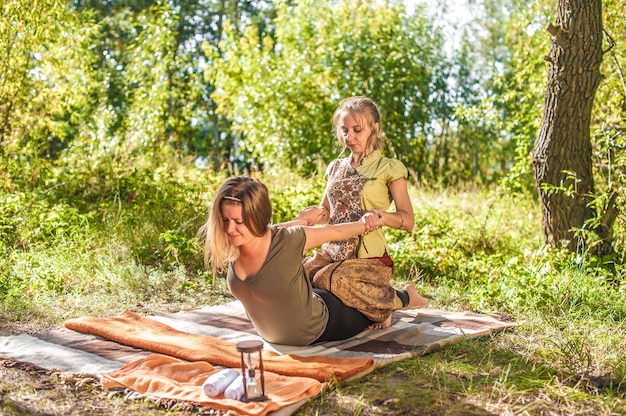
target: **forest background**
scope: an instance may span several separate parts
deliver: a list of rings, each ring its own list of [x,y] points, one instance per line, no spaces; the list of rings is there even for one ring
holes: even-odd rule
[[[556,17],[557,0],[474,0],[464,10],[463,26],[454,27],[449,17],[455,14],[444,2],[406,5],[398,1],[320,0],[287,1],[185,0],[7,0],[0,5],[0,328],[3,334],[53,325],[79,315],[107,315],[128,309],[150,313],[193,308],[230,300],[222,278],[204,269],[196,232],[206,217],[209,200],[219,183],[229,175],[246,173],[260,178],[271,187],[275,222],[291,219],[301,208],[317,203],[323,190],[325,165],[341,152],[331,130],[331,115],[341,98],[366,94],[381,105],[387,154],[401,159],[409,170],[410,193],[416,210],[416,228],[411,234],[388,230],[399,282],[414,282],[436,307],[504,314],[519,322],[515,330],[478,344],[462,343],[402,366],[381,369],[365,380],[336,388],[307,404],[302,414],[368,414],[381,409],[400,413],[418,409],[438,414],[467,408],[499,414],[626,414],[626,309],[624,269],[626,219],[623,210],[626,86],[623,75],[626,34],[625,5],[617,0],[603,0],[604,54],[592,117],[592,139],[595,188],[593,200],[598,206],[612,193],[618,193],[612,252],[600,258],[593,254],[594,237],[585,226],[575,232],[588,242],[575,252],[544,244],[540,209],[530,161],[542,116],[550,36],[545,27]]]

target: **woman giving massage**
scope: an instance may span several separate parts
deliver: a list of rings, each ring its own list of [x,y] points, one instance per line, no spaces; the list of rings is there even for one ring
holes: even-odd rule
[[[296,218],[308,226],[320,223],[337,224],[358,220],[367,210],[378,216],[380,226],[364,234],[346,240],[326,242],[312,257],[305,258],[304,265],[315,287],[329,290],[347,305],[358,309],[374,322],[369,328],[373,329],[388,327],[391,323],[391,313],[405,305],[407,290],[411,295],[411,307],[424,308],[429,301],[418,293],[413,285],[405,285],[405,291],[397,291],[389,285],[394,272],[393,261],[387,251],[387,244],[381,225],[411,232],[414,225],[414,213],[407,187],[407,169],[399,160],[383,156],[381,152],[383,146],[380,111],[376,103],[367,97],[355,96],[342,101],[333,115],[334,132],[342,148],[342,153],[346,148],[350,150],[350,156],[332,161],[326,171],[327,185],[320,204],[301,211]],[[393,202],[395,211],[388,211]]]

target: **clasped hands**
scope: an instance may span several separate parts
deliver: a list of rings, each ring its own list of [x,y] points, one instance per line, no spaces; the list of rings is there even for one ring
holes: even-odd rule
[[[328,221],[327,211],[325,209],[318,206],[312,206],[306,208],[298,213],[295,220],[305,221],[307,226],[312,226],[318,223],[324,223]],[[365,212],[359,220],[365,225],[365,234],[380,228],[385,225],[387,213],[383,211],[375,209]]]
[[[364,213],[360,220],[365,226],[365,233],[373,231],[380,228],[385,225],[386,213],[383,211],[373,209]]]

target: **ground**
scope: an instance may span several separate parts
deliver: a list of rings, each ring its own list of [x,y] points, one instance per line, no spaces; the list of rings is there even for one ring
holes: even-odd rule
[[[32,365],[6,359],[0,361],[0,416],[76,416],[99,415],[150,416],[170,415],[174,414],[180,416],[205,415],[228,416],[227,413],[183,403],[163,402],[157,403],[147,400],[138,399],[124,393],[115,394],[103,391],[97,378],[90,375],[71,376],[58,371],[41,369]],[[388,406],[394,407],[394,402],[381,403],[374,409],[358,412],[362,415],[382,415],[406,414],[408,413],[382,410]],[[336,404],[327,412],[319,408],[314,411],[319,416],[336,415]],[[325,396],[325,407],[338,399],[337,395]]]
[[[122,392],[118,394],[103,391],[97,378],[90,375],[69,375],[56,371],[46,370],[28,364],[6,359],[0,361],[0,416],[14,416],[50,416],[123,415],[130,416],[170,414],[183,415],[221,415],[221,412],[186,404],[183,405],[164,401],[159,403],[145,400],[137,400]]]

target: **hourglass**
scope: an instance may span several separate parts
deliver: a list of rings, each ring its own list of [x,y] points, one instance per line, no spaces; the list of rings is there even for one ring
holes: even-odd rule
[[[248,341],[242,341],[236,344],[237,351],[241,353],[241,367],[243,379],[244,392],[243,401],[261,401],[266,400],[264,380],[264,372],[261,352],[263,347],[263,342],[258,340],[250,340]],[[259,369],[259,377],[256,376],[255,365],[258,362]]]

